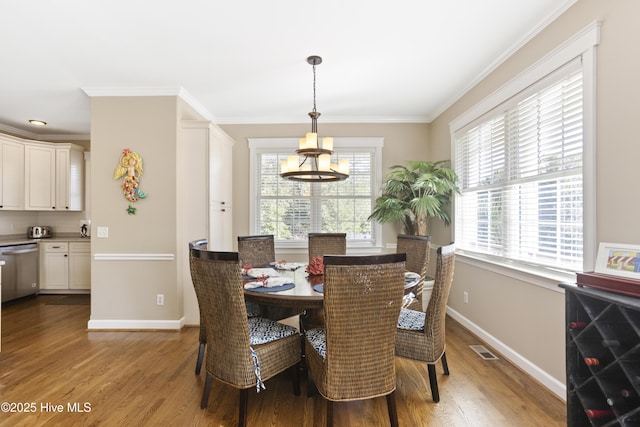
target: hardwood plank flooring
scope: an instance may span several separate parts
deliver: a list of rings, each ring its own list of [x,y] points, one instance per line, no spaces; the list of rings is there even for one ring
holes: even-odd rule
[[[2,305],[2,350],[0,354],[0,402],[12,402],[16,412],[0,412],[0,426],[161,426],[237,426],[238,391],[214,381],[207,410],[201,410],[199,405],[204,383],[204,371],[197,377],[194,372],[198,343],[198,328],[185,328],[179,332],[88,332],[86,327],[90,312],[89,305],[48,305],[58,295],[43,295]],[[447,321],[447,355],[451,376],[443,376],[440,363],[437,367],[441,401],[432,403],[426,365],[410,360],[397,358],[397,409],[400,426],[546,426],[566,426],[566,404],[528,376],[505,360],[483,361],[467,346],[482,343],[450,317]],[[267,381],[265,390],[258,394],[251,391],[248,408],[248,426],[308,427],[325,425],[325,403],[318,397],[305,397],[306,385],[303,378],[301,396],[293,396],[290,377],[283,375]],[[334,405],[335,426],[389,426],[385,398],[339,404]]]

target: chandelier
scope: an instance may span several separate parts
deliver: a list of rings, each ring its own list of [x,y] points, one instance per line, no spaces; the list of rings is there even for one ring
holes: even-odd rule
[[[311,132],[307,133],[305,137],[299,139],[299,147],[296,151],[296,155],[289,156],[286,160],[281,162],[280,176],[285,179],[296,181],[311,182],[326,182],[341,181],[347,179],[349,175],[349,159],[339,159],[338,164],[331,164],[330,160],[333,153],[333,137],[323,137],[320,145],[317,130],[317,118],[322,114],[316,111],[316,65],[322,64],[322,58],[318,56],[309,56],[306,61],[313,66],[313,111],[309,113],[312,123]]]

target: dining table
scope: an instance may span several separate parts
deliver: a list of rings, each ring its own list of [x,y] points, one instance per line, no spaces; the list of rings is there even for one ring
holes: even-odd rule
[[[279,286],[269,287],[267,281],[267,286],[249,287],[248,283],[256,278],[247,274],[250,271],[243,271],[243,279],[245,284],[244,295],[246,300],[262,305],[296,309],[309,311],[322,310],[323,304],[323,275],[308,274],[305,268],[307,264],[301,263],[285,269],[280,269],[274,266],[272,270],[280,282],[289,280],[283,280],[278,278],[289,279],[294,286],[283,290]],[[419,283],[420,276],[416,273],[406,272],[405,295],[409,294]]]
[[[295,267],[289,267],[289,269],[283,269],[273,268],[279,277],[289,278],[294,285],[291,289],[280,290],[276,287],[269,289],[270,286],[254,288],[245,288],[244,293],[245,299],[259,304],[305,310],[322,309],[323,305],[323,295],[321,286],[323,279],[323,275],[309,275],[305,270],[306,264],[301,264]],[[245,274],[244,279],[245,283],[249,283],[253,279]]]

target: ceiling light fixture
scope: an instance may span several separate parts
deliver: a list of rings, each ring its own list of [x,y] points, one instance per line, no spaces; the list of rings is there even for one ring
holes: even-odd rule
[[[43,121],[39,120],[32,119],[28,120],[29,123],[35,126],[46,126],[47,123]]]
[[[316,65],[322,64],[322,58],[318,56],[309,56],[306,61],[313,66],[313,111],[309,113],[312,121],[312,130],[299,140],[299,148],[296,155],[289,156],[287,160],[281,161],[281,177],[288,180],[308,182],[326,182],[341,181],[347,179],[349,175],[349,159],[339,159],[337,164],[331,164],[330,160],[333,153],[333,138],[329,137],[322,138],[322,145],[319,144],[317,125],[317,118],[322,114],[316,111]]]

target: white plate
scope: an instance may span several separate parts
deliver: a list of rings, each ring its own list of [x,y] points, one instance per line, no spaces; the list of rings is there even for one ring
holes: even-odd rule
[[[416,279],[416,280],[420,278],[420,274],[413,272],[405,272],[405,278],[412,279]]]

